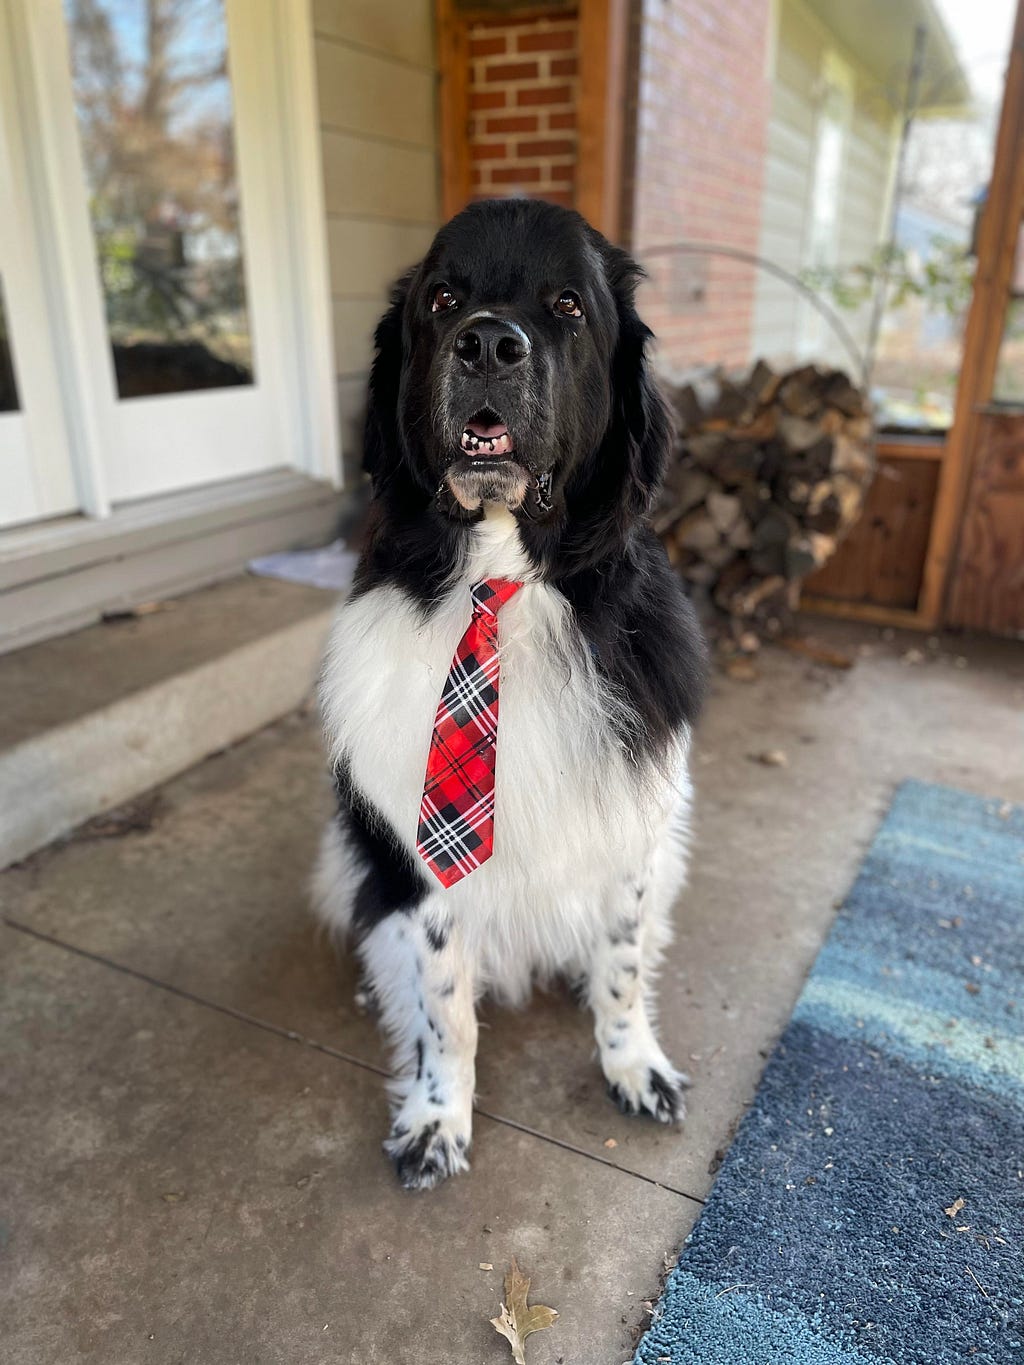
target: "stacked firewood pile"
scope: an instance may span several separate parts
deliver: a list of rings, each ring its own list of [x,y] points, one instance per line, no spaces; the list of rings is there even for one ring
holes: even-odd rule
[[[779,374],[762,361],[738,377],[716,367],[694,372],[668,391],[677,411],[678,435],[675,452],[654,517],[654,526],[666,544],[669,556],[698,599],[705,598],[730,626],[732,638],[744,649],[755,649],[761,638],[783,633],[797,604],[800,582],[828,559],[858,517],[875,469],[872,420],[866,397],[842,372],[810,365]]]

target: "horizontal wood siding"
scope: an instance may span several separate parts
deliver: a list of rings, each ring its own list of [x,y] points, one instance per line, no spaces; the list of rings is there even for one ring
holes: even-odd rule
[[[312,0],[313,8],[339,402],[347,477],[356,474],[361,458],[361,428],[374,325],[385,308],[391,282],[424,254],[439,223],[439,145],[436,105],[437,80],[432,0]]]

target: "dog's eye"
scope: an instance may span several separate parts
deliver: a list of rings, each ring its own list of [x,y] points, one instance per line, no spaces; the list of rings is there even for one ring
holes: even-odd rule
[[[447,285],[440,285],[434,293],[431,312],[435,313],[449,311],[457,306],[457,301],[454,294]]]
[[[562,293],[557,300],[555,306],[556,311],[568,317],[581,318],[583,314],[581,301],[575,293],[567,290]]]

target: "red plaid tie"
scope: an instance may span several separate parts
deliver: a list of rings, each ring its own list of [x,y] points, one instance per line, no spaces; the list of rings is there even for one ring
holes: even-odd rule
[[[429,753],[417,835],[417,851],[446,888],[451,886],[487,860],[493,852],[493,820],[499,672],[497,611],[519,590],[520,583],[491,578],[472,588],[473,617],[457,648],[438,708]]]

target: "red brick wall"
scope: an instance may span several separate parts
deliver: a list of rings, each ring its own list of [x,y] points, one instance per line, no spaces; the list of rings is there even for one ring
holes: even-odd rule
[[[638,0],[642,7],[635,95],[636,140],[627,217],[632,223],[631,246],[642,259],[646,247],[685,238],[758,251],[762,181],[771,95],[766,69],[771,0]],[[642,311],[659,338],[659,356],[668,368],[715,361],[741,365],[749,358],[756,278],[753,268],[712,257],[675,257],[671,262],[650,260],[651,282],[643,286]]]
[[[479,22],[470,27],[470,145],[474,198],[521,194],[548,199],[572,207],[574,200],[576,161],[577,20],[575,14],[563,13],[549,18]]]

